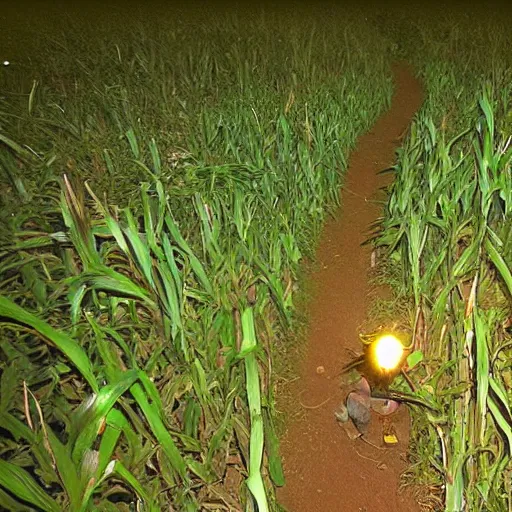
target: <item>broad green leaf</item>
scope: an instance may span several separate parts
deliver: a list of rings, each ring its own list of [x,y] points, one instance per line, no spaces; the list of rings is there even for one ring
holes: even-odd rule
[[[83,510],[86,510],[90,499],[96,488],[101,482],[109,463],[113,462],[112,457],[118,441],[121,434],[121,430],[108,424],[102,435],[97,457],[96,467],[91,467],[83,477],[85,476],[85,480],[86,486],[81,505]],[[110,412],[119,412],[114,410],[113,410]],[[81,471],[84,472],[84,467]]]
[[[416,350],[410,354],[407,358],[407,364],[409,368],[410,369],[411,369],[418,365],[423,359],[424,358],[423,353],[421,350]]]
[[[10,463],[4,460],[0,459],[0,485],[9,491],[18,498],[34,505],[46,512],[61,512],[60,506],[49,496],[41,488],[34,480],[27,471],[20,467]]]
[[[91,449],[92,445],[98,434],[101,424],[106,421],[106,417],[121,395],[125,393],[133,384],[137,380],[138,376],[137,370],[131,370],[122,373],[120,378],[115,382],[103,387],[99,392],[84,403],[75,413],[73,420],[73,437],[69,438],[74,442],[73,449],[73,459],[76,464],[81,460],[85,451]]]
[[[0,509],[5,511],[18,512],[33,512],[33,508],[26,505],[24,505],[20,502],[14,499],[11,495],[6,492],[0,487]]]
[[[86,284],[94,289],[108,291],[117,294],[115,295],[133,297],[142,300],[149,307],[153,309],[157,308],[156,303],[151,299],[146,290],[139,286],[126,276],[106,266],[91,268],[88,271],[83,273],[77,278],[75,278],[78,282]]]
[[[477,417],[476,428],[480,430],[477,432],[481,445],[485,444],[487,406],[487,399],[489,392],[489,372],[490,368],[488,342],[488,331],[489,327],[485,322],[485,320],[479,312],[476,306],[473,311],[473,315],[475,330],[476,358],[476,390],[477,394],[476,401],[476,409]]]
[[[242,314],[242,327],[243,339],[241,347],[241,352],[248,354],[244,356],[246,375],[246,383],[247,393],[250,415],[250,444],[249,467],[249,475],[247,481],[247,485],[258,505],[259,512],[268,512],[268,502],[261,472],[261,468],[264,443],[264,431],[261,407],[260,382],[258,365],[255,353],[252,349],[257,345],[254,322],[253,308],[246,308]]]

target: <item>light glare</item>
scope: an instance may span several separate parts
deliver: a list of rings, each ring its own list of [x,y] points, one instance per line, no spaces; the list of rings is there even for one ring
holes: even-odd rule
[[[402,358],[404,349],[402,344],[394,335],[385,335],[377,340],[375,343],[375,355],[378,365],[385,370],[392,370],[398,366]]]

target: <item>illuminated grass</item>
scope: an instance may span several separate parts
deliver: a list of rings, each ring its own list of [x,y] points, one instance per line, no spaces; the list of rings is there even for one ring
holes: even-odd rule
[[[362,15],[345,10],[337,22],[330,12],[283,12],[211,17],[195,11],[172,13],[140,23],[123,16],[117,26],[97,18],[92,26],[45,35],[31,59],[2,71],[0,107],[0,160],[3,186],[0,264],[2,370],[0,416],[2,454],[9,470],[0,482],[0,507],[15,510],[23,499],[48,509],[117,510],[129,505],[146,510],[200,510],[210,507],[276,509],[273,486],[283,484],[277,439],[273,429],[273,338],[293,325],[295,275],[303,255],[311,252],[325,214],[336,204],[348,153],[359,136],[390,103],[391,84],[385,49]],[[23,479],[29,497],[16,485]]]

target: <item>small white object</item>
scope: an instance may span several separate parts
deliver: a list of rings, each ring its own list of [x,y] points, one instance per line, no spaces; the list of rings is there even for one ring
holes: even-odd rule
[[[5,60],[4,62],[3,60],[3,65],[5,66],[9,66],[10,64],[11,63],[7,60]]]
[[[114,471],[115,467],[117,461],[115,459],[110,461],[105,470],[103,476],[106,477],[112,473]]]

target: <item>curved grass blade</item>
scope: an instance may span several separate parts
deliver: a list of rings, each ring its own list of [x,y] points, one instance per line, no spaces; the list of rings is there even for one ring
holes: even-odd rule
[[[62,508],[51,498],[50,498],[34,480],[26,470],[16,465],[0,459],[0,485],[8,490],[13,494],[21,499],[34,505],[45,512],[60,512]]]
[[[77,469],[70,456],[67,446],[63,445],[56,436],[51,428],[46,427],[46,431],[53,456],[58,474],[69,500],[69,505],[72,510],[77,510],[79,505],[82,492],[82,488]]]
[[[189,259],[192,269],[200,282],[208,294],[214,296],[213,288],[203,266],[199,260],[194,254],[190,247],[181,234],[177,226],[170,215],[165,215],[165,222],[173,238],[181,249],[186,253]]]
[[[67,335],[55,329],[45,322],[17,305],[6,297],[0,296],[0,316],[12,319],[16,322],[30,326],[42,335],[46,339],[56,346],[76,367],[91,387],[94,392],[100,391],[93,372],[92,365],[83,348],[73,339]]]
[[[157,406],[149,402],[144,389],[139,383],[135,383],[129,390],[142,410],[148,422],[155,437],[161,445],[163,450],[173,467],[178,473],[183,480],[187,481],[186,468],[185,462],[180,452],[176,446],[169,432],[166,428],[159,413]]]
[[[142,241],[140,236],[139,236],[135,220],[130,210],[127,207],[124,211],[128,225],[124,230],[126,236],[134,252],[136,261],[138,262],[139,267],[142,271],[144,276],[149,284],[154,289],[155,287],[152,272],[152,261],[150,251],[147,245],[147,243]]]
[[[488,253],[491,260],[498,270],[504,281],[507,287],[510,294],[512,294],[512,274],[504,259],[490,240],[486,238],[485,243],[485,247]]]
[[[492,396],[489,396],[487,402],[491,413],[495,421],[507,438],[508,443],[509,455],[512,455],[512,424],[510,419],[505,418],[500,409],[498,405]]]
[[[82,510],[86,510],[88,504],[91,496],[102,481],[102,476],[104,475],[109,463],[112,463],[112,457],[120,436],[126,426],[127,421],[123,414],[115,409],[112,409],[107,416],[107,427],[102,435],[98,453],[97,465],[93,473],[88,480],[81,504]]]
[[[119,461],[113,461],[114,463],[112,471],[125,481],[134,489],[137,494],[147,505],[149,512],[160,512],[160,508],[151,500],[149,496],[133,474]]]
[[[107,266],[91,268],[87,271],[75,279],[80,282],[84,282],[95,289],[114,292],[122,296],[128,296],[142,300],[146,305],[152,309],[157,309],[156,303],[151,299],[146,291],[135,283],[129,278]]]
[[[98,434],[101,424],[104,422],[107,415],[122,394],[126,392],[133,384],[137,380],[138,375],[136,370],[131,370],[123,373],[121,378],[116,382],[103,387],[100,391],[77,410],[73,421],[76,440],[73,447],[72,457],[75,463],[78,463],[83,457],[86,450],[90,449]]]
[[[8,137],[0,133],[0,142],[2,142],[9,147],[14,151],[25,158],[30,160],[34,157],[33,156],[29,151],[23,148],[18,144],[14,141]]]
[[[28,506],[24,505],[18,501],[13,498],[6,492],[0,486],[0,510],[10,511],[15,512],[33,512],[33,508]]]

